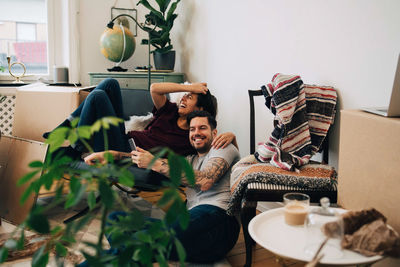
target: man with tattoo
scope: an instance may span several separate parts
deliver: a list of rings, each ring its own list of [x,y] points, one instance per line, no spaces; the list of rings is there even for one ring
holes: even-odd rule
[[[205,111],[194,111],[187,116],[187,122],[189,126],[189,138],[191,145],[196,149],[197,155],[186,156],[195,173],[195,185],[191,186],[184,178],[182,182],[188,186],[186,191],[187,205],[190,216],[190,220],[187,228],[183,231],[178,222],[171,226],[175,231],[186,252],[186,258],[187,262],[206,263],[211,263],[222,259],[233,247],[237,241],[240,229],[240,225],[235,217],[226,215],[227,206],[230,196],[230,178],[231,168],[240,158],[238,150],[233,144],[217,149],[212,147],[212,143],[217,134],[217,123],[214,117]],[[137,151],[130,152],[132,160],[139,168],[146,169],[154,157],[151,153],[137,146]],[[169,177],[168,159],[159,159],[152,165],[152,170]],[[122,211],[115,211],[108,216],[110,220],[118,221],[121,217],[127,214]],[[179,260],[177,252],[174,248],[170,255],[170,260]],[[115,249],[111,248],[107,253],[120,253]],[[77,266],[90,266],[86,261]]]
[[[230,144],[224,148],[216,149],[212,148],[212,142],[217,134],[216,121],[208,112],[202,111],[196,111],[188,115],[187,120],[189,127],[189,139],[191,144],[198,153],[187,157],[195,172],[195,187],[189,186],[186,191],[187,201],[187,205],[190,215],[190,220],[188,228],[182,231],[177,223],[174,227],[178,238],[185,248],[188,262],[208,263],[214,262],[223,258],[233,247],[237,240],[240,228],[239,224],[235,217],[229,216],[225,213],[230,196],[230,174],[231,168],[240,158],[238,150],[234,145]],[[154,157],[152,154],[138,147],[136,151],[132,151],[132,161],[137,164],[139,168],[147,168]],[[169,172],[167,159],[158,159],[152,167],[153,170],[168,176]],[[172,252],[171,260],[177,260],[176,252]]]

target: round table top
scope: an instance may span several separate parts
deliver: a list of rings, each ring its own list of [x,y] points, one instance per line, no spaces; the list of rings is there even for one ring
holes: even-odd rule
[[[304,226],[295,226],[287,225],[284,221],[283,208],[277,208],[259,214],[252,219],[248,227],[249,233],[253,240],[266,249],[281,257],[307,262],[311,261],[315,253],[311,251],[310,247],[315,246],[315,252],[325,238],[322,232],[313,235],[313,240],[322,240],[314,245],[310,243],[310,231]],[[339,240],[329,240],[321,251],[324,256],[320,262],[321,264],[338,265],[353,265],[371,263],[376,262],[384,257],[378,256],[367,257],[355,252],[345,249],[343,250],[339,249]],[[334,209],[340,213],[345,212],[343,209]]]

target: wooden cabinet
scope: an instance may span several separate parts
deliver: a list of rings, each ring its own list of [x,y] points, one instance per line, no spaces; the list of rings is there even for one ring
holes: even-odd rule
[[[113,78],[119,81],[121,89],[147,89],[148,85],[148,72],[89,72],[90,80],[90,85],[96,85],[106,78]],[[169,73],[161,73],[151,72],[151,83],[165,82],[184,83],[184,73],[174,73],[176,72]]]

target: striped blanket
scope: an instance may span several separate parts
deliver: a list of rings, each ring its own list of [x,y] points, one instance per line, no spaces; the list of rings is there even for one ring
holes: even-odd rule
[[[309,85],[305,85],[299,76],[278,74],[273,75],[272,82],[261,88],[265,98],[267,106],[275,116],[278,123],[271,134],[267,142],[258,146],[255,153],[255,157],[261,162],[268,162],[275,166],[283,169],[292,171],[301,166],[308,163],[311,157],[318,151],[326,136],[330,126],[334,122],[335,108],[337,96],[336,91],[333,87]]]
[[[302,189],[337,191],[337,174],[334,168],[328,165],[316,164],[310,163],[300,167],[298,172],[294,172],[275,167],[268,163],[261,163],[257,161],[253,155],[249,155],[243,158],[232,167],[231,178],[231,197],[228,204],[227,214],[232,215],[237,215],[240,211],[242,201],[247,188],[252,189],[259,188],[260,185],[277,188],[284,189],[282,188],[295,190]]]

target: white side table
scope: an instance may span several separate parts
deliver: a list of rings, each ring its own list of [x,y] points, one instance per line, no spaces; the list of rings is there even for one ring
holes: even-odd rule
[[[277,208],[262,213],[253,218],[250,222],[249,227],[249,233],[255,242],[279,257],[292,259],[305,262],[308,262],[312,259],[313,255],[308,255],[305,251],[307,244],[307,230],[305,226],[293,226],[287,225],[284,221],[283,208]],[[367,257],[355,252],[345,249],[340,257],[330,258],[323,257],[320,262],[321,264],[341,266],[350,265],[358,265],[371,264],[382,259],[382,256]],[[325,246],[321,252],[326,255],[329,254],[330,246]],[[324,250],[329,250],[324,252]]]

